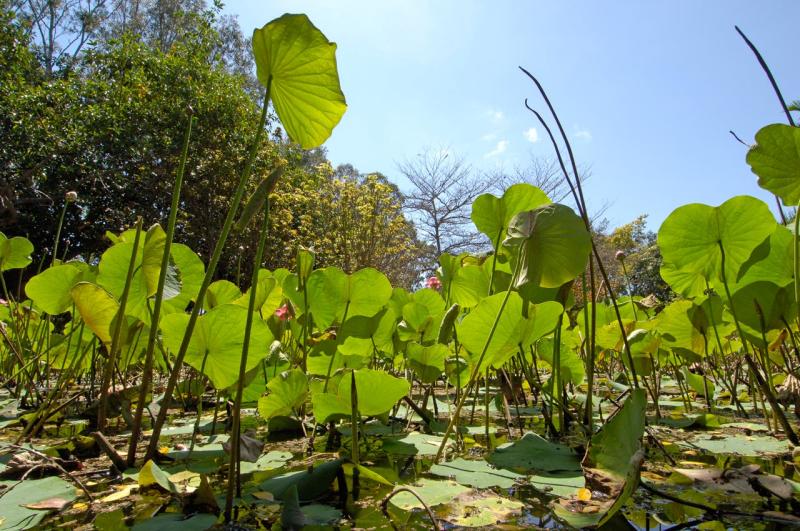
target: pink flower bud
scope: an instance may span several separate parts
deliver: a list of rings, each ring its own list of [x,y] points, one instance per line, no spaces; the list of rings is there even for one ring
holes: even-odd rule
[[[618,250],[615,254],[615,258],[620,261],[624,260],[625,256],[625,254],[622,250]]]
[[[432,276],[427,279],[426,283],[426,287],[432,289],[439,290],[442,286],[441,282],[439,278],[435,276]]]
[[[284,321],[288,321],[291,317],[291,312],[287,304],[285,304],[279,308],[275,311],[275,315],[277,316],[279,320]]]
[[[65,193],[65,199],[67,203],[72,203],[78,200],[78,195],[76,191],[69,191]]]

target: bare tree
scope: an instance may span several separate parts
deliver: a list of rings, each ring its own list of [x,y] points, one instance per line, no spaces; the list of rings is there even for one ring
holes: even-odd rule
[[[11,6],[15,11],[29,26],[36,50],[47,75],[51,76],[57,67],[67,65],[73,61],[93,36],[98,27],[108,17],[110,1],[106,0],[11,0]]]
[[[399,164],[399,171],[411,182],[412,189],[403,195],[405,209],[413,220],[421,239],[430,246],[433,255],[429,257],[430,267],[434,267],[438,256],[444,253],[457,254],[464,252],[475,252],[483,250],[486,246],[486,238],[475,229],[470,216],[472,204],[476,197],[492,188],[489,182],[476,176],[472,168],[460,157],[452,154],[447,150],[427,148],[414,159],[409,159]]]

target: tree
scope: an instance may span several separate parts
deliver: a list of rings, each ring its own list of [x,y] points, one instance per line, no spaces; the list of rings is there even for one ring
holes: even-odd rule
[[[444,150],[427,149],[415,159],[407,160],[399,165],[399,170],[411,184],[412,188],[408,193],[403,194],[405,211],[410,214],[422,240],[431,247],[427,257],[428,269],[434,269],[439,255],[445,253],[457,255],[463,252],[479,252],[486,248],[486,239],[475,228],[470,217],[472,204],[476,197],[492,188],[488,181],[474,176],[473,170],[463,159]]]
[[[631,295],[645,297],[652,294],[662,301],[669,301],[673,296],[671,290],[660,276],[661,255],[657,245],[655,233],[646,229],[647,215],[641,215],[632,221],[608,232],[605,225],[600,225],[594,232],[594,241],[609,277],[610,287],[616,295]],[[607,287],[597,288],[602,292],[601,297],[607,293]]]
[[[14,87],[4,87],[1,164],[9,187],[13,189],[16,223],[7,227],[12,234],[27,235],[44,254],[52,248],[51,236],[61,210],[64,193],[71,190],[79,192],[78,208],[69,208],[62,235],[70,241],[69,252],[87,258],[105,250],[104,234],[131,225],[138,214],[150,223],[165,219],[189,107],[198,120],[191,143],[177,236],[207,257],[226,213],[224,207],[236,183],[259,110],[245,90],[244,79],[227,71],[223,64],[208,61],[218,36],[208,23],[174,44],[166,53],[146,45],[133,35],[88,47],[71,72],[50,81],[44,76],[17,76]],[[255,168],[263,173],[279,158],[276,143],[263,143]]]

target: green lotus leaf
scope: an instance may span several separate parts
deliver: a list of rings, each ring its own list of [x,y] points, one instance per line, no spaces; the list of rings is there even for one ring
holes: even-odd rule
[[[204,298],[204,304],[207,309],[211,309],[215,307],[230,303],[242,297],[241,291],[234,283],[227,280],[222,279],[213,282],[209,285]]]
[[[300,369],[293,369],[283,373],[276,378],[271,379],[267,385],[268,395],[259,399],[258,404],[258,412],[263,418],[268,419],[278,416],[292,416],[297,409],[304,403],[309,391],[307,377]]]
[[[444,371],[445,367],[445,361],[450,354],[450,349],[446,345],[435,343],[429,346],[423,346],[417,343],[408,343],[406,352],[409,366],[423,383],[432,383],[438,379]]]
[[[471,217],[475,226],[493,242],[500,241],[505,237],[511,221],[517,214],[534,209],[552,202],[541,189],[529,184],[521,183],[507,188],[502,197],[499,198],[491,194],[483,194],[477,197],[473,203]]]
[[[18,236],[9,239],[0,231],[0,271],[4,271],[24,268],[32,262],[31,255],[34,249],[32,243],[26,238]]]
[[[30,279],[25,287],[26,294],[33,300],[36,305],[50,315],[57,315],[69,311],[72,307],[73,301],[70,291],[82,277],[81,270],[70,264],[64,264],[51,267]]]
[[[329,41],[310,21],[306,15],[286,14],[253,31],[252,43],[259,82],[271,89],[271,98],[276,112],[290,138],[306,149],[318,147],[329,137],[333,129],[339,122],[347,107],[340,85],[335,55],[337,45]]]
[[[518,288],[527,284],[545,288],[557,288],[574,279],[585,270],[591,249],[591,238],[580,217],[570,208],[559,204],[550,204],[535,209],[519,213],[511,220],[508,230],[508,235],[503,245],[512,249],[512,254],[516,254],[519,246],[520,260],[519,272],[513,287]]]
[[[224,389],[233,385],[238,379],[239,368],[243,347],[247,309],[234,304],[228,304],[214,308],[199,317],[190,340],[186,355],[185,362],[206,375],[217,389]],[[268,354],[267,348],[271,344],[273,337],[266,324],[259,319],[254,319],[250,338],[246,371],[252,371]],[[173,353],[178,351],[189,320],[189,315],[176,313],[165,316],[161,324],[165,344]]]
[[[322,423],[338,416],[351,416],[351,385],[353,376],[355,372],[358,407],[359,413],[363,416],[376,416],[387,412],[409,392],[410,386],[408,381],[390,375],[382,371],[369,369],[359,369],[345,374],[341,379],[335,392],[319,393],[312,392],[312,400],[315,416],[318,422]]]
[[[793,206],[800,202],[800,129],[784,124],[771,124],[760,129],[755,136],[756,144],[749,150],[746,159],[752,170],[758,177],[758,185],[780,197],[786,205]]]
[[[80,282],[71,289],[70,294],[81,317],[86,324],[103,343],[110,345],[112,341],[112,325],[119,311],[119,303],[111,294],[100,286],[86,282]]]
[[[767,205],[760,200],[747,196],[737,196],[716,207],[700,204],[685,205],[673,211],[662,224],[658,233],[658,241],[663,257],[664,263],[685,274],[698,275],[713,285],[715,281],[722,280],[722,247],[725,257],[725,271],[730,283],[737,279],[740,269],[759,245],[776,230],[777,225]]]

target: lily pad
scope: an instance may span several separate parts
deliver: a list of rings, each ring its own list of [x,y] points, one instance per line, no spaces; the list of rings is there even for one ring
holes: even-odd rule
[[[453,516],[447,518],[448,522],[460,527],[480,527],[489,526],[494,527],[499,523],[507,521],[513,515],[521,512],[524,504],[516,500],[506,498],[491,494],[479,497],[468,494],[464,494],[455,499],[453,504],[455,507]]]
[[[754,457],[765,454],[776,454],[787,453],[791,451],[791,444],[786,440],[781,441],[773,437],[756,435],[749,436],[744,434],[727,434],[723,436],[708,434],[700,434],[689,440],[692,445],[715,454],[731,454]]]
[[[512,443],[505,444],[497,448],[494,453],[490,455],[488,461],[495,466],[506,469],[527,472],[533,471],[542,472],[571,471],[580,469],[579,456],[570,448],[563,445],[552,443],[533,433],[526,433],[523,438]]]
[[[453,461],[434,465],[430,468],[429,472],[434,475],[451,478],[460,483],[477,488],[485,488],[492,487],[509,488],[525,476],[501,469],[495,469],[485,461],[469,460],[458,458]]]
[[[449,480],[435,480],[422,478],[417,485],[408,486],[430,507],[445,504],[451,502],[456,497],[469,491],[470,489],[456,482]],[[407,492],[401,492],[391,498],[390,503],[396,507],[403,510],[424,509],[422,503],[414,496]]]
[[[21,482],[11,481],[0,482],[3,494],[0,498],[0,531],[28,529],[37,526],[47,514],[48,510],[34,509],[24,506],[58,498],[70,502],[77,498],[75,487],[70,483],[58,477],[48,477],[43,479],[27,480]]]

